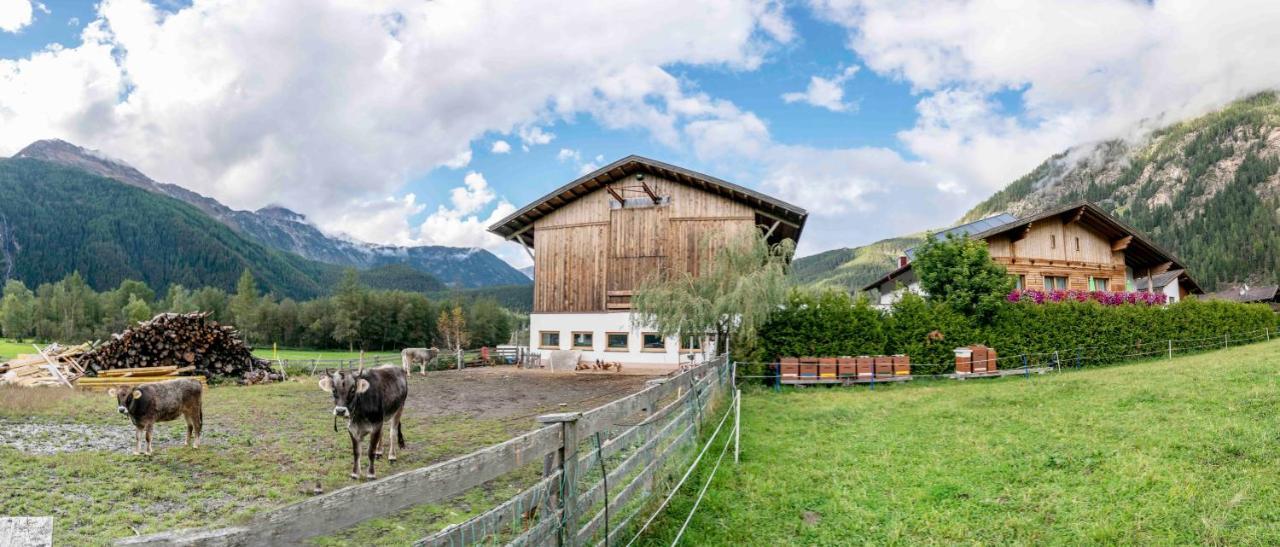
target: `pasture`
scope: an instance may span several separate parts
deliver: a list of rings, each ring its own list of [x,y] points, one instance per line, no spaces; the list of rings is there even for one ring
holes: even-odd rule
[[[1274,341],[1192,356],[1040,376],[964,381],[919,381],[910,385],[847,389],[807,388],[776,393],[762,390],[744,392],[742,406],[742,462],[722,465],[682,540],[684,545],[1011,544],[1280,544],[1280,474],[1280,342]],[[693,503],[699,486],[687,485],[641,544],[669,545]],[[689,482],[701,486],[711,465],[704,463]]]
[[[55,516],[55,543],[73,545],[105,544],[119,537],[178,528],[231,524],[257,512],[349,485],[350,446],[343,422],[334,433],[331,398],[317,387],[314,378],[302,377],[284,383],[246,387],[211,387],[205,396],[205,443],[196,451],[182,446],[182,420],[157,424],[155,454],[150,458],[132,455],[133,428],[106,394],[56,389],[0,388],[0,505],[6,515]],[[378,461],[379,477],[459,456],[534,428],[536,414],[590,408],[642,388],[644,376],[520,373],[509,366],[412,375],[403,428],[408,445],[395,467]],[[318,543],[406,544],[449,523],[461,521],[514,492],[522,481],[537,479],[532,467],[527,474],[486,486],[445,505],[416,507],[392,518],[372,520],[337,537],[321,538]]]

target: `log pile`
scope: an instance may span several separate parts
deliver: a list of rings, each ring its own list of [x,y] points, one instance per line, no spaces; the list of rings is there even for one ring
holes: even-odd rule
[[[71,387],[77,379],[84,374],[85,370],[77,360],[89,349],[87,344],[71,347],[64,347],[54,344],[42,349],[32,346],[38,353],[22,355],[0,365],[0,383],[27,387],[46,386],[56,386]]]
[[[279,380],[279,375],[271,372],[267,362],[253,356],[234,327],[219,324],[209,319],[207,313],[163,313],[121,333],[112,335],[112,339],[98,345],[81,360],[88,374],[98,376],[113,369],[156,367],[192,367],[192,371],[203,376],[232,378],[242,383],[255,383]]]
[[[99,391],[105,391],[115,386],[162,382],[179,378],[188,378],[197,380],[202,384],[206,384],[206,378],[202,376],[182,376],[194,372],[195,366],[178,367],[174,366],[161,366],[159,367],[148,367],[106,370],[101,372],[95,377],[81,377],[75,382],[76,386],[85,389]]]

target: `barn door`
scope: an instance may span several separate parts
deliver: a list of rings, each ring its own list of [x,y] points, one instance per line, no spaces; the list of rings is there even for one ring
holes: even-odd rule
[[[619,208],[611,210],[610,227],[610,255],[608,271],[606,308],[612,310],[630,309],[630,296],[647,276],[658,275],[668,267],[667,250],[669,207],[663,206]]]

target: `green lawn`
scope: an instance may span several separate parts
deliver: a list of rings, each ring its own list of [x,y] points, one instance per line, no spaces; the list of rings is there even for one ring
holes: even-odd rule
[[[1278,341],[1194,356],[1052,375],[989,380],[917,382],[913,385],[860,388],[809,388],[776,393],[756,389],[742,398],[742,463],[734,466],[731,454],[721,468],[682,541],[683,545],[1012,544],[1280,544],[1280,345]],[[641,543],[667,546],[681,525],[719,449],[716,444],[705,462]]]
[[[360,357],[360,351],[319,350],[297,349],[289,349],[279,348],[278,353],[278,358],[285,360],[305,360],[316,359],[325,360],[348,359],[356,359]],[[253,354],[262,358],[272,359],[277,356],[269,345],[268,346],[254,348]],[[376,356],[381,356],[384,360],[389,357],[399,358],[399,352],[376,352],[370,351],[365,353],[365,359],[371,359]]]
[[[22,342],[17,342],[11,339],[0,339],[0,361],[14,357],[20,354],[33,354],[35,351],[30,341]]]

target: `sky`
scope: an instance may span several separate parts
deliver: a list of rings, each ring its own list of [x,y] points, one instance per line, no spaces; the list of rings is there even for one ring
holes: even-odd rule
[[[810,211],[799,255],[947,226],[974,205],[1056,153],[1108,139],[1128,138],[1280,84],[1280,3],[1273,0],[1060,0],[622,0],[606,2],[451,0],[158,0],[0,0],[0,156],[9,156],[36,139],[60,138],[121,159],[160,181],[176,183],[243,210],[278,204],[305,214],[324,231],[378,243],[485,247],[520,268],[530,260],[518,246],[485,232],[487,226],[568,181],[631,153],[651,157],[763,191]]]

